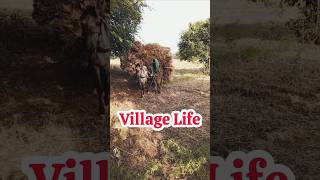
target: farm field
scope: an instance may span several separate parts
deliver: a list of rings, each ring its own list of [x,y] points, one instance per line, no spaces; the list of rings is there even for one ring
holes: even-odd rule
[[[211,154],[227,156],[230,152],[238,150],[247,152],[258,149],[262,149],[271,153],[277,162],[290,167],[296,176],[296,179],[311,180],[320,178],[319,170],[320,132],[320,67],[320,47],[316,45],[299,43],[294,37],[291,32],[281,25],[263,24],[251,24],[247,25],[235,24],[230,24],[223,26],[217,26],[215,30],[214,55],[214,66],[213,81],[214,95],[212,101],[213,109],[211,123],[213,130],[211,137]]]
[[[109,140],[105,138],[108,131],[101,127],[106,127],[106,117],[97,116],[97,105],[96,96],[93,92],[92,83],[85,72],[71,72],[57,62],[58,58],[49,51],[42,49],[33,49],[14,51],[9,51],[0,48],[0,70],[0,138],[1,142],[0,149],[1,166],[0,175],[3,179],[15,180],[21,177],[20,164],[22,158],[37,155],[60,155],[67,151],[88,152],[101,152],[106,150]]]
[[[1,24],[0,53],[0,143],[0,179],[7,180],[25,179],[20,170],[21,159],[29,156],[50,155],[60,155],[67,151],[88,152],[102,152],[108,150],[109,139],[105,138],[109,131],[106,127],[106,117],[97,116],[97,100],[96,96],[93,92],[93,83],[88,71],[83,68],[74,67],[68,68],[63,62],[70,60],[61,54],[61,52],[54,49],[48,40],[54,39],[47,36],[41,28],[35,26],[30,16],[31,11],[3,10],[0,15]],[[7,13],[17,12],[17,20],[23,20],[24,25],[11,22],[7,23],[3,20]]]
[[[111,128],[111,149],[114,157],[113,161],[114,167],[112,176],[116,179],[179,179],[183,178],[200,179],[209,179],[209,171],[207,161],[209,154],[209,133],[210,95],[209,76],[202,73],[201,69],[201,65],[182,61],[175,59],[173,62],[175,69],[172,81],[164,85],[161,94],[155,94],[155,92],[149,91],[144,98],[140,98],[138,83],[136,79],[131,78],[120,69],[120,63],[117,59],[111,61]],[[188,109],[190,108],[195,109],[195,111],[201,114],[205,120],[203,128],[181,128],[177,129],[171,128],[167,128],[157,133],[151,129],[139,128],[140,129],[130,128],[123,128],[115,114],[118,110],[143,109],[151,113],[170,113],[175,110]]]
[[[20,163],[23,157],[38,155],[60,155],[67,151],[88,152],[99,152],[108,150],[109,143],[111,143],[112,156],[114,163],[112,176],[116,179],[158,179],[169,178],[181,179],[186,178],[207,179],[209,175],[208,167],[209,145],[209,76],[202,73],[202,65],[174,60],[175,71],[173,80],[164,86],[162,93],[159,96],[150,91],[144,99],[140,99],[136,80],[129,77],[119,68],[118,60],[112,60],[111,81],[112,94],[111,109],[112,113],[129,108],[145,109],[149,112],[169,112],[186,108],[192,108],[201,113],[205,120],[204,127],[197,129],[176,129],[170,128],[157,133],[148,129],[130,130],[119,127],[118,120],[111,114],[111,139],[107,138],[106,124],[108,117],[97,115],[97,97],[89,70],[85,68],[85,63],[81,63],[81,67],[71,65],[72,60],[78,60],[82,57],[74,57],[72,49],[57,48],[61,42],[44,27],[37,26],[31,16],[31,10],[1,10],[0,17],[1,32],[0,45],[0,139],[3,143],[0,146],[0,157],[3,161],[0,170],[0,179],[25,179],[20,169]],[[13,16],[6,16],[12,13],[16,14]]]

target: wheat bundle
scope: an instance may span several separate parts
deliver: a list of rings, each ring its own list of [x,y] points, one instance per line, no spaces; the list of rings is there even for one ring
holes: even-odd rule
[[[33,14],[33,18],[38,24],[43,25],[50,25],[63,36],[63,39],[68,42],[72,41],[76,39],[82,35],[82,31],[80,18],[81,16],[88,6],[95,6],[98,11],[102,12],[107,13],[106,16],[108,16],[110,3],[109,1],[101,0],[81,0],[83,1],[75,0],[34,0],[33,8],[34,6]]]
[[[149,72],[151,72],[152,64],[152,60],[155,58],[159,60],[160,64],[160,71],[162,71],[162,73],[158,73],[163,76],[162,79],[166,82],[170,81],[172,78],[173,71],[172,56],[170,50],[170,48],[160,46],[159,44],[147,44],[145,45],[140,42],[136,41],[133,45],[129,52],[120,58],[121,64],[121,68],[132,76],[135,75],[137,69],[136,69],[138,64],[141,65],[146,65],[148,68]]]

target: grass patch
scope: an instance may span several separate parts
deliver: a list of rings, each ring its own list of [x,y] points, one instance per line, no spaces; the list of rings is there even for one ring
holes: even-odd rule
[[[175,83],[183,81],[187,81],[197,79],[204,78],[208,77],[208,74],[203,71],[203,69],[177,69],[179,70],[175,70],[173,79],[169,82],[174,84]]]
[[[111,167],[111,179],[115,179],[115,180],[119,179],[126,180],[138,179],[142,179],[143,177],[140,176],[133,172],[132,172],[126,168],[124,168],[124,166],[116,164],[117,163],[113,163]]]
[[[209,145],[205,144],[201,146],[195,151],[193,151],[183,146],[172,139],[168,139],[164,144],[164,148],[165,154],[162,161],[158,160],[152,160],[149,165],[147,169],[143,179],[148,179],[155,176],[161,178],[159,177],[165,176],[170,179],[178,179],[188,177],[192,177],[192,179],[208,179],[209,175],[207,165],[208,165]]]

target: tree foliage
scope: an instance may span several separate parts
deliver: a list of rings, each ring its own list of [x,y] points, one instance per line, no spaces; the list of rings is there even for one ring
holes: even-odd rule
[[[188,29],[181,34],[180,40],[178,45],[179,49],[179,56],[182,60],[193,61],[199,61],[207,65],[209,64],[210,57],[209,53],[210,47],[210,35],[209,31],[210,27],[209,19],[207,19],[207,20],[195,22],[196,23],[190,23]]]
[[[135,36],[139,29],[139,25],[142,20],[142,15],[143,9],[147,6],[143,0],[111,0],[111,22],[112,36],[113,54],[118,56],[129,50],[135,41]]]
[[[294,19],[290,20],[287,24],[291,29],[295,31],[297,36],[301,38],[301,40],[309,42],[313,42],[319,44],[320,44],[320,1],[318,0],[276,0],[278,1],[270,0],[248,0],[250,1],[257,2],[261,2],[267,5],[277,5],[282,8],[288,7],[294,7],[298,8],[300,13],[300,17],[298,19]]]
[[[71,44],[73,46],[78,43],[82,36],[82,30],[80,18],[87,6],[98,3],[97,7],[100,11],[100,13],[107,17],[110,21],[111,31],[112,51],[114,55],[118,55],[128,50],[134,41],[134,35],[138,32],[139,25],[142,20],[142,12],[144,7],[146,6],[144,0],[34,0],[34,6],[33,17],[36,22],[41,25],[48,25],[54,29],[67,44]]]

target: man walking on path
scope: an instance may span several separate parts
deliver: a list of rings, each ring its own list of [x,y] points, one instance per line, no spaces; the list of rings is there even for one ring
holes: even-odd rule
[[[156,79],[160,70],[160,64],[158,59],[154,58],[152,62],[151,73],[151,79],[150,86],[154,85],[153,84],[155,85],[155,89],[158,90],[157,83],[156,84]]]
[[[152,69],[151,67],[152,71],[152,76],[156,77],[160,70],[160,64],[158,60],[159,59],[154,58],[152,64]]]

